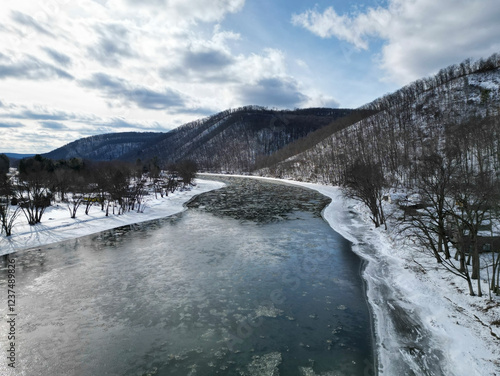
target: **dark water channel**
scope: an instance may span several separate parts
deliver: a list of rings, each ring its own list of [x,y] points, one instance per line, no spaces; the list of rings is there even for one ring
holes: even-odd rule
[[[369,314],[360,274],[361,262],[351,251],[348,243],[330,228],[319,214],[328,200],[313,191],[291,186],[250,180],[230,179],[226,188],[201,195],[189,204],[190,210],[172,217],[117,229],[10,255],[16,260],[17,362],[15,373],[9,369],[4,355],[0,361],[0,375],[199,375],[372,375],[373,348]],[[7,345],[6,303],[0,309],[2,317],[0,345],[3,351]],[[0,288],[3,294],[7,287],[7,271],[4,263],[0,272]]]

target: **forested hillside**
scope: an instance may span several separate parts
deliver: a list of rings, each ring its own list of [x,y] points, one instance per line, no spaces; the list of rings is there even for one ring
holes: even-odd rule
[[[270,155],[288,144],[330,124],[336,119],[350,114],[353,110],[343,109],[313,108],[290,111],[280,111],[254,106],[248,106],[241,108],[227,110],[210,117],[187,124],[170,132],[158,143],[129,153],[122,158],[132,161],[138,159],[146,160],[156,157],[163,163],[167,163],[188,159],[195,161],[201,170],[216,172],[222,171],[229,172],[246,172],[253,169],[256,160],[260,157]]]
[[[391,186],[411,186],[418,177],[422,158],[431,155],[449,156],[453,153],[473,164],[498,170],[500,166],[500,151],[498,146],[500,67],[499,55],[494,55],[479,61],[468,60],[441,70],[436,76],[419,80],[393,93],[378,99],[357,110],[316,108],[297,110],[275,110],[254,106],[226,110],[215,115],[189,123],[166,133],[138,133],[134,132],[100,135],[78,140],[45,155],[53,159],[67,159],[75,157],[93,160],[107,160],[118,159],[134,162],[139,159],[145,162],[155,158],[162,165],[188,159],[195,161],[201,170],[215,172],[247,172],[256,171],[260,174],[337,184],[341,184],[346,174],[355,164],[377,165]]]
[[[490,168],[496,171],[500,169],[499,127],[500,87],[500,58],[498,54],[487,59],[474,62],[469,60],[442,70],[435,76],[417,81],[391,94],[366,105],[362,108],[374,111],[374,115],[365,118],[327,137],[311,148],[260,170],[261,174],[337,184],[341,183],[347,171],[356,163],[360,163],[380,166],[386,179],[394,186],[411,186],[418,177],[422,158],[434,154],[458,158],[480,168]]]
[[[247,106],[240,108],[227,110],[206,118],[197,120],[165,133],[147,133],[131,132],[99,135],[78,140],[44,155],[45,157],[56,160],[61,159],[79,158],[100,161],[117,159],[133,162],[140,158],[144,162],[155,159],[163,166],[183,160],[189,159],[195,161],[202,170],[211,171],[245,172],[253,169],[257,159],[270,155],[292,142],[302,138],[309,134],[330,124],[335,120],[350,114],[352,110],[344,109],[316,108],[278,111],[256,106]],[[367,113],[366,109],[354,112]]]

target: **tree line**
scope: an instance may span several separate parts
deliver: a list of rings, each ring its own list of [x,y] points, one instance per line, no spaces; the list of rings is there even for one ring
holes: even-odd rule
[[[165,166],[160,165],[158,158],[154,158],[143,163],[139,158],[134,164],[121,161],[91,162],[76,158],[54,161],[39,155],[19,161],[16,173],[9,172],[10,161],[3,153],[0,157],[0,212],[1,232],[7,236],[11,235],[17,217],[22,213],[30,225],[35,225],[41,222],[43,215],[47,208],[56,203],[66,204],[71,218],[76,218],[79,208],[83,208],[87,216],[92,207],[97,206],[108,216],[110,213],[119,215],[129,211],[144,211],[144,197],[149,194],[162,197],[193,184],[193,180],[198,169],[194,162],[187,160]]]

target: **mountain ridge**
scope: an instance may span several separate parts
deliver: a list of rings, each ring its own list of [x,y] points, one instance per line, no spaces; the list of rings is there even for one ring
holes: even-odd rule
[[[94,160],[105,160],[118,159],[133,162],[138,159],[145,160],[156,158],[164,164],[172,163],[183,159],[191,159],[198,163],[201,169],[208,171],[227,171],[242,172],[252,168],[256,158],[262,155],[269,155],[290,143],[305,136],[310,133],[328,125],[333,121],[349,114],[355,110],[347,109],[317,108],[290,110],[273,110],[257,106],[247,106],[239,108],[226,110],[206,118],[196,120],[164,133],[146,133],[134,132],[114,133],[89,137],[77,140],[43,155],[52,159],[80,158]]]

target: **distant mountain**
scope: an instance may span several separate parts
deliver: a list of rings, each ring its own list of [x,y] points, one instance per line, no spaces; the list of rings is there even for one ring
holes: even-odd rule
[[[121,133],[115,133],[92,136],[74,141],[64,146],[54,150],[48,153],[44,154],[45,157],[56,160],[63,159],[80,158],[98,161],[119,159],[129,152],[145,147],[145,145],[153,144],[164,137],[167,133],[159,133],[123,132]]]
[[[0,151],[0,154],[4,154],[10,159],[21,159],[31,157],[35,155],[36,154],[27,154],[9,153],[1,153]]]
[[[100,135],[76,140],[43,156],[53,159],[66,159],[77,157],[93,160],[106,160],[119,159],[134,162],[138,159],[145,161],[157,157],[164,165],[184,159],[190,159],[196,161],[202,170],[239,172],[250,171],[260,157],[271,155],[288,144],[301,138],[330,124],[335,120],[351,114],[354,110],[346,109],[316,108],[278,111],[255,106],[247,106],[242,108],[227,110],[212,116],[189,123],[166,133],[143,133],[131,132]]]

